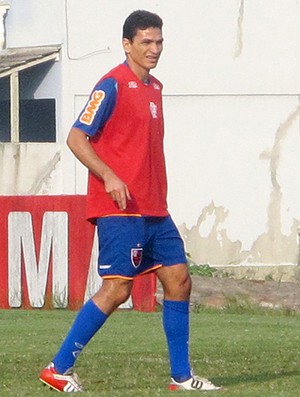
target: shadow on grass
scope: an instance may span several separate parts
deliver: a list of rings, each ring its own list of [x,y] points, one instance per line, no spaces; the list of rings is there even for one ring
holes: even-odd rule
[[[216,384],[220,384],[224,387],[232,385],[236,385],[242,383],[261,383],[270,381],[286,377],[296,376],[300,376],[300,371],[298,370],[296,371],[283,371],[276,373],[271,373],[249,374],[242,374],[232,377],[214,377],[214,381]]]

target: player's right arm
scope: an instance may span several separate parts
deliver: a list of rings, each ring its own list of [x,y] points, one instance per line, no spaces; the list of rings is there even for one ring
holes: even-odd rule
[[[99,178],[103,180],[106,191],[117,204],[122,211],[126,209],[127,200],[131,198],[127,186],[115,173],[96,153],[90,144],[89,137],[97,134],[109,118],[114,108],[116,95],[116,87],[113,79],[109,79],[103,83],[99,83],[94,89],[86,105],[71,129],[68,135],[67,144],[78,160],[88,168],[93,173]]]

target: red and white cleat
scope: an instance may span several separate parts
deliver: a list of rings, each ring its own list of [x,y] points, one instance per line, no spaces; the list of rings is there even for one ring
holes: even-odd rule
[[[59,392],[65,392],[69,393],[76,392],[83,392],[82,386],[78,377],[77,374],[70,370],[63,374],[59,374],[56,370],[53,363],[50,363],[50,365],[42,370],[41,374],[39,379],[46,385],[55,390]]]

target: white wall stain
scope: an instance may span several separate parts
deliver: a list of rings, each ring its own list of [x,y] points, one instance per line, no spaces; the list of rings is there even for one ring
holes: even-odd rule
[[[203,208],[202,212],[198,219],[197,224],[190,229],[188,229],[185,223],[178,227],[185,242],[186,250],[191,256],[194,262],[201,264],[211,264],[215,265],[230,264],[237,264],[246,258],[244,254],[241,250],[242,246],[241,241],[231,241],[228,236],[225,228],[220,227],[225,221],[229,213],[230,212],[221,206],[215,206],[214,202],[211,202],[207,207]],[[209,232],[205,238],[201,234],[201,230],[207,222],[211,222],[211,218],[213,218],[213,224]]]
[[[12,195],[45,194],[61,194],[62,190],[62,180],[64,176],[62,166],[62,153],[63,149],[60,144],[26,143],[19,144],[7,143],[0,143],[0,194],[4,195],[8,194]]]
[[[272,149],[261,153],[260,159],[270,161],[270,175],[272,190],[271,188],[269,204],[266,209],[267,213],[267,223],[265,233],[259,235],[252,245],[251,250],[242,250],[242,245],[241,241],[231,241],[227,234],[226,228],[221,226],[229,215],[229,211],[221,206],[215,206],[214,202],[203,208],[202,212],[198,219],[197,224],[188,229],[185,223],[178,227],[185,242],[186,251],[191,255],[193,261],[199,264],[221,265],[244,264],[298,264],[299,260],[298,234],[299,232],[300,220],[294,218],[288,235],[282,234],[282,220],[281,216],[282,198],[283,193],[278,174],[278,170],[282,157],[282,148],[285,140],[289,133],[290,129],[294,122],[299,121],[300,109],[300,104],[287,118],[279,127],[276,132]],[[203,231],[208,224],[210,225],[210,231],[203,236]],[[245,218],[245,227],[247,227],[246,222]],[[211,217],[214,218],[212,223]]]
[[[300,107],[299,105],[279,127],[276,133],[273,146],[270,152],[263,152],[259,158],[269,160],[270,164],[270,175],[272,188],[269,205],[267,209],[268,220],[267,225],[267,231],[256,239],[252,246],[251,253],[253,257],[253,261],[257,261],[265,263],[277,263],[286,262],[297,263],[298,245],[297,236],[297,229],[300,224],[300,220],[294,219],[289,235],[287,236],[282,233],[281,213],[282,199],[283,194],[278,173],[278,169],[282,158],[282,147],[292,125],[295,121],[299,121]]]
[[[236,42],[234,54],[234,58],[238,58],[241,54],[243,49],[243,24],[245,7],[244,0],[240,0],[239,3],[237,25]]]
[[[14,145],[13,148],[13,154],[11,153],[10,152],[8,156],[12,155],[14,165],[13,170],[13,177],[14,185],[13,183],[14,189],[18,187],[20,184],[20,165],[22,164],[21,157],[21,146],[19,145]],[[4,158],[7,156],[3,155],[3,159]],[[5,146],[1,145],[2,148]]]
[[[61,156],[60,152],[56,152],[54,156],[45,164],[41,170],[40,174],[37,177],[33,182],[29,190],[28,189],[28,194],[36,194],[41,193],[43,186],[47,186],[47,185],[51,186],[51,175],[56,168],[57,164],[61,161]],[[49,187],[48,189],[45,190],[49,190]]]

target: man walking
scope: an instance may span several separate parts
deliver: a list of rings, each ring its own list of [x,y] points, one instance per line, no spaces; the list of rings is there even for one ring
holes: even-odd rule
[[[220,389],[208,380],[194,376],[191,369],[189,357],[189,301],[191,286],[182,239],[168,212],[166,199],[167,185],[163,144],[164,131],[162,105],[162,84],[150,74],[150,70],[156,67],[163,49],[162,20],[158,15],[139,9],[128,16],[123,27],[123,46],[127,61],[108,72],[95,86],[87,103],[69,133],[67,143],[74,154],[89,170],[87,202],[87,218],[97,225],[99,240],[99,254],[98,269],[103,281],[101,288],[80,310],[66,338],[50,365],[41,372],[40,380],[57,391],[72,392],[83,391],[78,377],[73,371],[76,359],[82,350],[104,323],[112,312],[130,296],[134,277],[149,272],[155,272],[163,287],[164,292],[163,311],[163,324],[168,346],[171,378],[169,390],[215,390]]]

